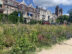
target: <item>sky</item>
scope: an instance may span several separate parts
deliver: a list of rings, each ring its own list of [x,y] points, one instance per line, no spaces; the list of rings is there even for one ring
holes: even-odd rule
[[[72,7],[72,0],[25,0],[25,1],[28,5],[32,3],[34,7],[37,5],[44,8],[44,9],[48,9],[49,10],[53,13],[55,12],[55,8],[58,4],[60,8],[63,8],[63,14],[68,14],[68,12]],[[21,2],[23,0],[18,0],[16,1]]]

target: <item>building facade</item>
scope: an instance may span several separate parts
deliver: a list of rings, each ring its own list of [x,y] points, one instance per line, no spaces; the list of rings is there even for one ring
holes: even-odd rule
[[[38,20],[43,21],[47,21],[51,23],[54,22],[55,24],[57,17],[54,13],[53,15],[49,10],[42,9],[44,8],[39,8],[39,16]]]
[[[18,7],[19,3],[17,1],[13,0],[3,0],[3,9],[4,9],[3,13],[6,14],[11,14],[13,12],[18,10]]]
[[[28,22],[26,23],[31,22],[29,21],[33,19],[34,20],[38,20],[38,19],[37,15],[38,17],[37,9],[32,6],[34,5],[30,4],[28,7],[27,5],[24,1],[24,0],[19,4],[19,10],[23,13],[24,21]]]
[[[54,19],[54,15],[49,11],[44,9],[37,6],[36,7],[35,9],[32,4],[28,5],[26,4],[24,0],[20,3],[14,0],[0,0],[0,12],[6,14],[10,14],[15,11],[21,11],[22,15],[23,13],[23,18],[24,22],[29,23],[27,22],[31,22],[29,21],[33,19],[34,20],[42,21],[42,20],[46,21],[50,21],[53,17]],[[57,10],[56,13],[59,13],[57,11],[59,11],[58,8]],[[61,13],[62,9],[60,9],[60,10],[61,14],[62,12]]]

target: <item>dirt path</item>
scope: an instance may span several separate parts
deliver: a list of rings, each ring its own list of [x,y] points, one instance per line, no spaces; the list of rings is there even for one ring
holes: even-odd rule
[[[50,49],[43,49],[42,51],[37,53],[38,54],[72,54],[72,39],[68,40],[63,42],[64,43],[58,44],[57,44]]]

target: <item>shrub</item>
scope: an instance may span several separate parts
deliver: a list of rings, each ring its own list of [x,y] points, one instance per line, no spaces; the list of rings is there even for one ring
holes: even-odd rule
[[[8,16],[8,21],[15,24],[15,23],[19,22],[23,23],[23,20],[22,13],[20,12],[15,11]],[[18,17],[18,13],[20,13],[21,14],[20,18]]]
[[[32,20],[28,23],[31,24],[42,24],[42,21]]]
[[[4,22],[5,24],[6,19],[7,19],[5,14],[0,13],[0,22]]]
[[[65,22],[63,21],[67,21],[68,23],[69,16],[65,15],[61,16],[59,16],[56,20],[57,23],[61,23],[61,24]]]
[[[1,30],[0,33],[0,45],[2,48],[7,47],[7,48],[12,47],[12,49],[7,53],[12,54],[28,54],[26,53],[30,54],[27,52],[32,52],[36,50],[37,48],[44,47],[44,46],[49,47],[64,40],[72,37],[72,33],[71,35],[72,31],[72,27],[71,29],[72,25],[67,26],[61,25],[57,26],[53,25],[42,25],[38,24],[34,25],[24,25],[26,24],[22,25],[24,24],[20,24],[18,25],[1,25],[2,32]],[[2,47],[3,46],[5,47]]]

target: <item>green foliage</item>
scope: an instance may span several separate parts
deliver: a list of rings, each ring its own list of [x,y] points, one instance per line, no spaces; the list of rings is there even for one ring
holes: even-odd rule
[[[28,23],[31,24],[37,24],[37,21],[36,20],[32,20]]]
[[[8,21],[12,23],[23,22],[22,17],[23,19],[22,14],[21,12],[17,12],[15,11],[8,16]],[[21,14],[20,18],[18,17],[18,13],[20,13]]]
[[[32,20],[28,23],[31,24],[38,24],[36,23],[42,24],[42,21]]]
[[[0,22],[2,20],[3,16],[4,15],[0,13]]]
[[[72,11],[68,14],[70,15],[69,18],[69,22],[72,22]]]
[[[6,15],[1,13],[0,14],[0,22],[5,22],[6,18]]]
[[[22,24],[16,25],[12,24],[10,25],[1,25],[0,28],[0,49],[3,49],[4,51],[4,48],[11,48],[11,50],[9,50],[7,54],[27,54],[28,53],[29,54],[29,52],[33,52],[38,48],[47,46],[45,47],[49,47],[66,39],[72,37],[72,25],[66,26],[62,25],[58,26],[50,25],[52,26],[44,25],[37,24],[35,25],[22,25],[24,24],[20,25]],[[4,53],[6,54],[6,52]]]
[[[5,23],[14,23],[12,24],[21,23],[25,23],[24,20],[24,19],[21,12],[14,11],[14,12],[8,15],[8,16],[4,14],[0,13],[0,22]],[[42,21],[33,20],[33,19],[28,23],[31,24],[38,24],[36,23],[42,24]],[[20,13],[20,17],[18,17],[18,13]]]
[[[68,21],[69,17],[70,16],[64,15],[63,16],[59,16],[56,21],[58,22],[56,23],[64,23],[64,21]]]
[[[19,22],[22,23],[23,23],[23,20],[22,13],[20,12],[14,11],[14,12],[7,16],[7,15],[0,13],[0,22],[4,23],[8,22],[6,23],[11,23],[15,24]],[[21,15],[22,16],[18,17],[18,13],[20,13]]]

